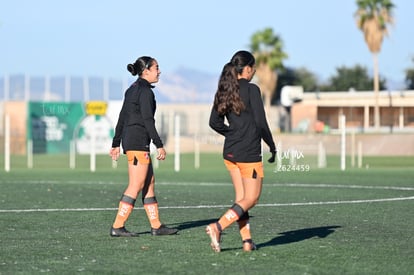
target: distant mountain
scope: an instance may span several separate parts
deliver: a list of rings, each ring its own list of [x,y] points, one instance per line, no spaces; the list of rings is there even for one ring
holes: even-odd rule
[[[217,85],[218,76],[186,68],[180,68],[174,72],[162,75],[160,81],[156,85],[157,88],[162,97],[158,97],[158,102],[168,103],[172,102],[177,103],[201,103],[212,102]]]
[[[84,77],[72,76],[68,77],[58,76],[45,77],[45,76],[26,77],[22,74],[9,76],[5,85],[5,78],[0,76],[0,100],[6,99],[11,100],[52,101],[67,101],[104,100],[122,100],[126,87],[134,80],[132,79],[127,82],[121,79],[109,79],[101,77]],[[187,68],[181,68],[173,72],[161,74],[160,80],[156,85],[155,92],[158,103],[208,103],[212,102],[217,85],[218,75],[211,74]]]

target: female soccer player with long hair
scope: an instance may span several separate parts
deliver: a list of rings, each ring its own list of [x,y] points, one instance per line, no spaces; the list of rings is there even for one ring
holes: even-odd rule
[[[120,148],[121,140],[124,152],[127,156],[128,164],[129,183],[122,196],[119,203],[119,208],[114,222],[110,231],[110,236],[115,237],[135,237],[139,234],[126,230],[125,224],[131,213],[134,207],[137,196],[142,190],[142,202],[151,226],[151,235],[169,235],[177,233],[177,229],[169,228],[164,225],[160,222],[158,210],[158,205],[154,190],[155,183],[153,170],[150,153],[150,145],[151,139],[157,148],[157,160],[164,160],[166,156],[166,152],[163,147],[163,144],[156,130],[154,116],[156,108],[156,103],[152,84],[158,82],[160,73],[158,62],[153,57],[143,56],[136,60],[136,62],[127,66],[128,71],[134,76],[139,75],[138,79],[129,87],[125,93],[124,101],[115,130],[112,147],[109,153],[113,160],[117,160],[120,155]]]
[[[272,155],[268,162],[275,162],[276,149],[271,132],[267,123],[259,86],[249,83],[255,74],[255,58],[249,51],[237,51],[229,63],[225,64],[220,77],[209,122],[211,128],[225,137],[223,152],[224,163],[230,174],[235,191],[235,202],[232,207],[225,212],[218,221],[207,226],[206,231],[211,240],[211,246],[214,251],[220,252],[221,232],[237,220],[242,240],[244,252],[257,249],[251,237],[248,212],[258,201],[261,193],[264,174],[261,152],[261,140],[263,139],[270,149]]]

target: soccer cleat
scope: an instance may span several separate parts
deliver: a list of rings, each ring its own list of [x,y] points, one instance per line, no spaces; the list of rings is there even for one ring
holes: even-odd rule
[[[248,252],[252,251],[253,250],[257,250],[257,248],[255,244],[252,240],[253,239],[246,239],[248,240],[243,240],[243,251]]]
[[[117,228],[115,228],[111,227],[110,234],[110,236],[115,237],[137,237],[139,236],[138,233],[133,232],[129,232],[125,227]]]
[[[212,223],[206,227],[206,232],[209,236],[211,240],[211,241],[210,245],[214,252],[219,252],[221,251],[220,243],[221,239],[221,233],[218,228],[216,223]]]
[[[166,235],[172,235],[177,233],[178,231],[178,229],[173,228],[169,228],[166,226],[162,224],[158,229],[151,228],[151,235],[155,236]]]

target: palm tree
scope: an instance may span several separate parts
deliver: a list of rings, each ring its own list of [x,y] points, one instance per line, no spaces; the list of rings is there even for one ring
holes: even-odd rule
[[[283,59],[287,59],[287,54],[282,50],[283,46],[283,42],[279,36],[274,34],[272,28],[266,28],[262,31],[259,31],[253,34],[251,38],[251,50],[256,59],[256,74],[258,79],[258,83],[264,95],[266,109],[269,109],[271,104],[271,100],[277,84],[277,74],[276,69],[283,68]]]
[[[380,125],[380,118],[378,98],[379,90],[378,52],[380,52],[383,39],[388,33],[387,26],[393,23],[392,11],[395,5],[389,0],[357,0],[357,4],[358,8],[355,14],[356,22],[359,29],[363,32],[365,41],[369,49],[373,56],[374,70],[374,91],[375,95],[374,118],[374,124],[376,129],[378,129]]]

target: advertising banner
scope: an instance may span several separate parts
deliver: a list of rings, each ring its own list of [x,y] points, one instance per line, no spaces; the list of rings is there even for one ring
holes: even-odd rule
[[[110,105],[102,101],[89,101],[84,106],[86,114],[80,121],[75,130],[74,135],[76,143],[76,152],[80,154],[89,154],[92,147],[95,153],[100,154],[108,154],[112,144],[112,140],[114,133],[114,128],[112,120],[108,116],[108,110]]]
[[[114,122],[112,117],[119,113],[120,106],[119,103],[111,104],[101,101],[92,101],[84,103],[48,102],[30,102],[28,108],[29,115],[27,136],[28,140],[33,140],[33,153],[68,153],[73,142],[77,154],[87,154],[91,153],[92,145],[94,153],[99,154],[107,154],[111,146],[114,133]]]
[[[28,131],[28,139],[33,140],[33,153],[67,153],[70,149],[70,143],[74,138],[75,129],[81,120],[85,115],[83,104],[79,103],[47,102],[30,102],[28,108],[29,108]]]

